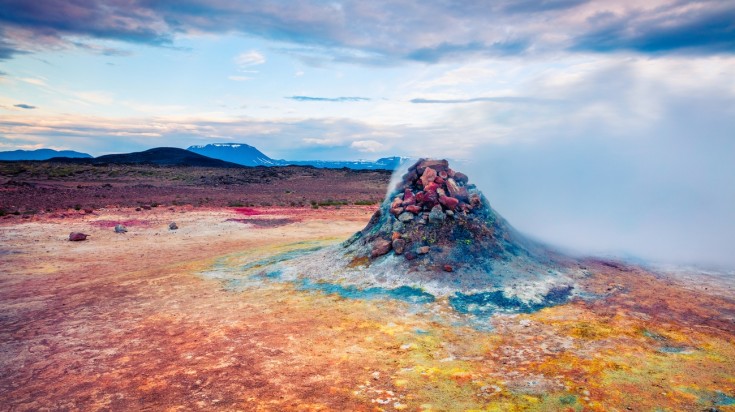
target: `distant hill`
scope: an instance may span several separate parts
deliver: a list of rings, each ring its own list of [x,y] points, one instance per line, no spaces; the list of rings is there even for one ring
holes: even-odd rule
[[[221,160],[208,157],[179,148],[161,147],[139,152],[120,154],[103,155],[92,159],[76,159],[59,157],[50,159],[50,161],[97,164],[147,164],[163,166],[189,166],[208,167],[237,168],[242,167],[237,164]]]
[[[92,156],[88,154],[69,150],[64,150],[60,151],[44,148],[43,149],[31,150],[24,150],[4,151],[0,152],[0,160],[7,161],[38,160],[38,161],[47,160],[56,157],[79,158],[92,158]]]
[[[246,144],[236,143],[214,143],[212,144],[191,146],[186,150],[205,156],[226,161],[235,163],[246,166],[277,166],[282,165],[281,161],[272,159],[267,156],[254,147]]]
[[[347,168],[359,170],[370,169],[382,169],[393,170],[399,165],[402,159],[398,157],[392,157],[382,158],[376,161],[367,161],[363,160],[353,161],[331,161],[315,160],[295,161],[276,159],[272,159],[254,147],[247,144],[239,143],[213,143],[211,144],[190,146],[187,150],[210,157],[247,166],[283,166],[287,165],[312,166],[319,168]]]

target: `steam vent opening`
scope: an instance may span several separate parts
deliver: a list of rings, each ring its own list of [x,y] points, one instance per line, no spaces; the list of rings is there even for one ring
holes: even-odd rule
[[[447,160],[421,159],[408,168],[364,228],[342,243],[281,264],[277,271],[280,277],[329,292],[350,290],[349,297],[361,294],[373,296],[382,290],[387,297],[425,300],[443,297],[458,312],[484,316],[497,312],[530,312],[567,301],[576,293],[575,283],[579,270],[570,260],[548,247],[526,237],[517,231],[491,207],[489,201],[464,173],[452,169]]]

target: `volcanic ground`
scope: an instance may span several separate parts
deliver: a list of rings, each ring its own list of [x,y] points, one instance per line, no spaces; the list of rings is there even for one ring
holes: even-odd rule
[[[249,179],[248,172],[123,168],[128,174],[93,176],[99,169],[48,178],[37,163],[15,174],[4,173],[3,207],[17,207],[0,220],[0,404],[3,410],[237,410],[251,411],[314,410],[469,410],[670,411],[735,410],[735,290],[731,275],[690,271],[664,273],[629,264],[592,258],[570,259],[539,251],[511,235],[502,238],[522,247],[494,249],[514,275],[528,264],[554,264],[554,270],[535,279],[574,287],[563,299],[516,307],[490,293],[512,291],[513,283],[474,284],[476,269],[445,250],[483,228],[425,246],[431,239],[412,237],[411,225],[450,225],[447,211],[489,221],[492,199],[476,215],[450,200],[423,202],[397,236],[380,230],[411,206],[403,189],[400,207],[393,194],[383,204],[353,205],[386,194],[387,175],[328,172],[299,180],[302,173],[248,186],[228,185],[191,198],[136,190],[134,186],[145,179],[154,189],[188,185],[194,194],[201,175]],[[34,206],[32,196],[58,189],[72,200],[80,186],[101,186],[125,187],[125,194],[76,208],[65,201]],[[411,283],[396,283],[374,271],[390,263],[404,264]],[[284,198],[266,207],[254,201],[258,187]],[[336,264],[317,274],[311,264],[329,253]],[[67,241],[72,230],[91,235],[83,242]],[[287,200],[292,194],[306,199],[303,207]],[[453,276],[464,274],[470,283],[453,284]],[[418,188],[411,178],[411,193],[428,190],[429,183]],[[370,281],[356,282],[355,272],[363,271]],[[126,225],[128,233],[114,233],[116,224]],[[391,242],[374,254],[379,239]],[[430,246],[412,259],[406,253]],[[344,204],[334,204],[344,188]],[[477,294],[481,299],[456,299]],[[211,206],[198,201],[209,197]]]

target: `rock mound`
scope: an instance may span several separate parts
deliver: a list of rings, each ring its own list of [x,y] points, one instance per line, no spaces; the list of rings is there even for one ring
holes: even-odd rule
[[[281,269],[285,277],[349,284],[358,287],[412,287],[427,291],[435,296],[465,296],[486,293],[501,294],[520,307],[536,307],[552,299],[556,302],[566,299],[574,290],[569,261],[561,255],[519,233],[491,207],[489,202],[465,174],[451,169],[447,160],[421,159],[407,169],[365,228],[340,245],[290,262]]]

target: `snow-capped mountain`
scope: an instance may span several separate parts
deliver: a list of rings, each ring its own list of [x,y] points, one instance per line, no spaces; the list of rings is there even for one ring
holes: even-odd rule
[[[383,169],[392,170],[396,168],[403,159],[399,157],[390,157],[378,159],[377,161],[360,160],[354,161],[340,161],[306,160],[293,161],[278,159],[272,159],[254,147],[247,144],[239,143],[211,143],[213,144],[189,146],[188,150],[209,157],[248,166],[284,166],[288,165],[309,166],[313,166],[319,168],[347,168],[360,170],[369,169]]]

